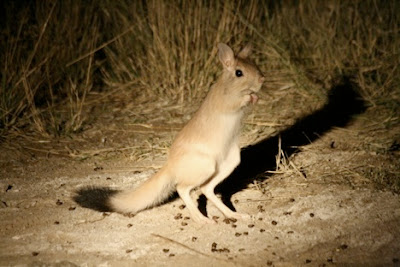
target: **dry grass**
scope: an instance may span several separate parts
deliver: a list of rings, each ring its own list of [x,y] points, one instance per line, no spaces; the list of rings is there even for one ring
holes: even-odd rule
[[[97,121],[111,122],[109,129],[117,135],[123,132],[145,133],[171,130],[171,124],[180,125],[195,108],[219,73],[219,66],[216,59],[216,43],[227,42],[237,50],[249,41],[254,47],[254,58],[268,79],[263,91],[268,101],[262,102],[256,113],[246,120],[245,130],[247,141],[253,142],[278,132],[294,122],[297,118],[311,113],[325,103],[328,92],[337,81],[345,77],[355,83],[360,94],[369,106],[365,124],[360,124],[360,132],[368,130],[372,135],[371,145],[388,147],[400,137],[392,132],[399,125],[400,109],[400,31],[400,4],[396,0],[342,1],[158,1],[97,1],[69,0],[65,1],[39,1],[33,2],[5,1],[1,3],[2,17],[0,33],[0,60],[2,64],[0,92],[0,137],[4,140],[16,134],[33,142],[51,142],[52,137],[72,137],[80,145],[76,132],[89,135],[98,130],[86,131]],[[147,143],[141,149],[130,143],[122,147],[88,148],[82,153],[62,144],[59,149],[44,148],[57,155],[64,150],[72,157],[83,158],[119,151],[137,159],[150,155],[155,148]],[[278,172],[291,172],[302,176],[301,169],[281,152],[277,160]],[[380,141],[378,134],[391,130],[390,141]],[[130,130],[114,123],[117,116],[127,118],[124,123]],[[161,112],[154,114],[157,108],[152,101],[158,102]],[[379,178],[384,171],[375,171],[373,176]],[[160,122],[159,115],[165,116],[165,120]],[[162,145],[163,154],[168,144]]]
[[[0,128],[4,134],[11,129],[20,129],[26,125],[33,126],[34,131],[47,135],[61,135],[82,130],[82,126],[88,119],[82,110],[90,90],[105,92],[115,88],[133,90],[139,95],[169,99],[184,103],[190,103],[203,97],[218,71],[218,67],[215,63],[216,47],[217,42],[227,42],[236,49],[249,41],[254,45],[258,61],[269,80],[267,88],[281,88],[296,87],[301,94],[312,96],[315,102],[323,100],[332,83],[337,77],[350,76],[356,81],[364,98],[372,106],[384,105],[395,113],[398,109],[399,58],[399,6],[396,1],[361,1],[335,2],[301,1],[297,3],[286,1],[267,3],[263,1],[198,1],[194,2],[180,1],[102,1],[46,2],[38,1],[27,6],[17,2],[3,3],[6,14],[1,33],[3,49],[0,54],[3,64],[2,68]]]

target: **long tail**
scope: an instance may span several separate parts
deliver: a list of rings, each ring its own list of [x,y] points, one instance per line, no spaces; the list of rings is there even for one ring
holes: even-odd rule
[[[159,204],[168,198],[175,190],[175,184],[171,178],[163,168],[160,171],[137,188],[133,190],[126,191],[118,193],[109,198],[109,205],[113,211],[122,213],[126,213],[135,214],[140,211],[154,206]]]

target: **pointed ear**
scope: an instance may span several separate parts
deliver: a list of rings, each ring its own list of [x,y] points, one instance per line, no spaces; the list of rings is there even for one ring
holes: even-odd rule
[[[238,54],[238,58],[239,57],[243,59],[245,59],[251,54],[252,46],[251,44],[247,44]]]
[[[225,44],[221,43],[219,44],[218,45],[218,55],[220,60],[224,67],[225,68],[229,70],[233,70],[235,68],[236,60],[232,49],[228,46]]]

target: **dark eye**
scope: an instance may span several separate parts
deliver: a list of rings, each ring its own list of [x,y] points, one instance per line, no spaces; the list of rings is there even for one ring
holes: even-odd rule
[[[235,71],[235,75],[238,77],[239,77],[243,76],[243,72],[239,69]]]

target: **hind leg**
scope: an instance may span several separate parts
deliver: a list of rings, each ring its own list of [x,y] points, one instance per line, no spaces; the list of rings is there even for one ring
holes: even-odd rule
[[[193,220],[199,223],[216,223],[211,219],[210,219],[202,214],[193,200],[190,195],[191,191],[195,188],[203,184],[214,175],[216,168],[216,164],[214,160],[206,155],[193,153],[180,159],[179,164],[174,165],[176,175],[177,191],[180,197],[184,202]]]
[[[186,186],[178,185],[177,187],[177,191],[180,197],[184,202],[189,211],[190,214],[192,218],[195,222],[200,223],[206,224],[215,223],[213,220],[205,216],[201,213],[193,200],[190,195],[190,193],[193,188],[192,186]]]
[[[240,148],[237,146],[233,146],[230,150],[226,158],[220,165],[217,174],[207,183],[200,187],[203,193],[226,217],[240,219],[250,217],[246,214],[241,214],[233,211],[229,208],[216,196],[214,191],[216,186],[220,183],[226,178],[230,175],[240,162]]]

